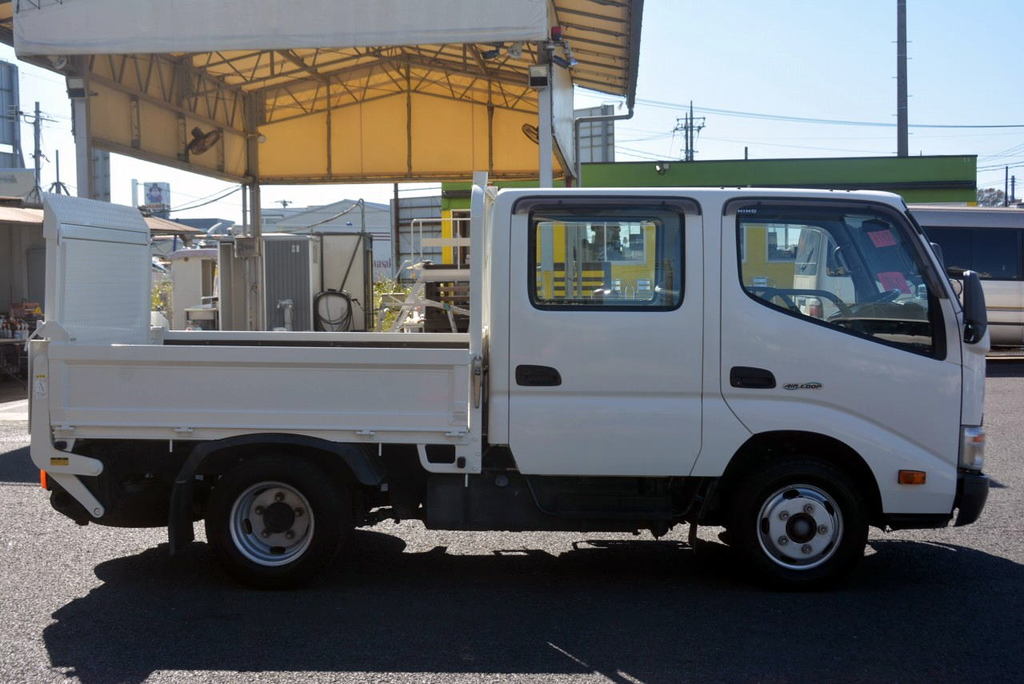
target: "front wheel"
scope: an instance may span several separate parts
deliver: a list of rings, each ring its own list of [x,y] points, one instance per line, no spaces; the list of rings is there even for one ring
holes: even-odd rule
[[[351,509],[347,490],[332,485],[332,480],[314,466],[302,460],[280,456],[271,456],[241,462],[217,481],[211,494],[206,514],[207,538],[218,560],[231,575],[243,583],[260,588],[283,588],[303,583],[334,558],[351,527]]]
[[[867,522],[864,501],[847,475],[829,464],[813,460],[787,460],[751,474],[739,485],[733,498],[730,532],[756,581],[782,588],[816,588],[833,583],[851,571],[863,556],[867,537]]]

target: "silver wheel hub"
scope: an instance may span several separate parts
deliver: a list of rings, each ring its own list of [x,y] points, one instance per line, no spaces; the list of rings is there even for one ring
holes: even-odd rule
[[[758,514],[758,540],[761,547],[773,562],[785,568],[805,570],[819,566],[833,556],[837,549],[843,533],[842,516],[837,503],[828,493],[814,485],[801,484],[784,487],[767,497]]]
[[[290,485],[279,482],[262,482],[249,487],[234,502],[230,515],[230,532],[234,545],[245,558],[260,565],[271,567],[284,565],[294,561],[307,550],[312,540],[314,528],[314,516],[307,500],[299,491]]]

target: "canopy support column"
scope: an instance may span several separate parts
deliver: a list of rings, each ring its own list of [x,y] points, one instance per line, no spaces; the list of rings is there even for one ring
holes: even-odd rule
[[[95,181],[92,144],[89,125],[88,82],[84,75],[88,72],[87,58],[77,57],[74,61],[74,75],[68,75],[66,79],[67,93],[71,103],[72,115],[72,129],[76,150],[76,173],[77,195],[84,198],[93,198]]]
[[[249,181],[246,185],[248,196],[249,217],[248,248],[245,253],[247,329],[252,330],[263,330],[265,326],[263,287],[264,270],[262,228],[262,212],[259,171],[259,121],[255,98],[251,96],[246,99],[246,162]]]
[[[553,129],[552,125],[553,105],[551,65],[549,61],[545,66],[547,70],[547,86],[538,89],[538,119],[539,175],[539,188],[549,188],[553,186]]]

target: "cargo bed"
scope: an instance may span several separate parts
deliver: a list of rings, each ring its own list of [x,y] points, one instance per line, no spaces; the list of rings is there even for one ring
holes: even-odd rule
[[[451,334],[290,333],[164,332],[160,344],[121,344],[99,345],[51,342],[48,349],[50,384],[50,419],[56,438],[215,439],[258,431],[300,433],[336,441],[383,441],[405,443],[454,443],[467,431],[471,365],[467,335]]]

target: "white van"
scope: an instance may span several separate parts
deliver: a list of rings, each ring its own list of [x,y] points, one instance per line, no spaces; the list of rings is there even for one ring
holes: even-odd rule
[[[923,205],[912,205],[909,210],[931,240],[939,244],[950,277],[960,278],[965,270],[975,270],[981,280],[987,303],[992,346],[1024,346],[1024,209],[976,207],[942,207]]]

